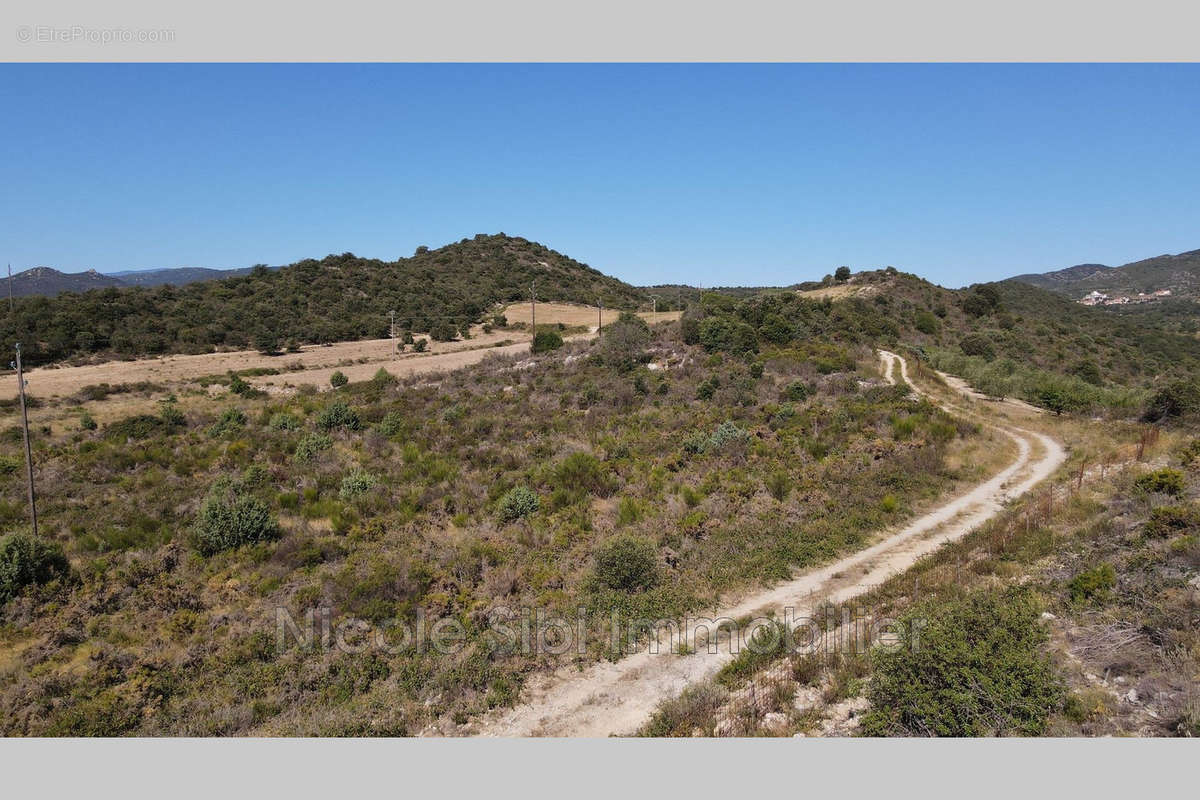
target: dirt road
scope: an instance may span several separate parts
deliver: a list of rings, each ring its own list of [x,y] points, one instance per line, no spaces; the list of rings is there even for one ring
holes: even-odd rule
[[[946,543],[962,537],[998,513],[1006,501],[1023,494],[1054,473],[1067,457],[1062,445],[1045,435],[998,423],[994,427],[1015,442],[1019,456],[1000,473],[859,552],[747,598],[730,607],[705,616],[735,620],[773,610],[782,618],[784,609],[793,609],[793,619],[807,618],[820,600],[842,604],[913,565],[918,559]],[[581,672],[567,667],[527,688],[525,704],[479,723],[478,734],[496,736],[606,736],[632,733],[646,721],[660,701],[676,695],[687,686],[713,675],[732,658],[727,647],[713,655],[702,645],[692,655],[677,655],[662,647],[656,655],[647,648],[616,663],[600,662]],[[919,393],[929,395],[910,381],[905,360],[896,354],[880,351],[884,377],[894,384],[897,367],[901,378]]]

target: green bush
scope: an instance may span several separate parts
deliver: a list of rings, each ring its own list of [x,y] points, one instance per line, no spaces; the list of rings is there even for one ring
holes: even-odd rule
[[[765,486],[772,497],[781,502],[785,500],[790,491],[790,479],[786,472],[779,470],[769,474],[764,481]]]
[[[398,382],[398,378],[383,367],[380,367],[372,377],[372,382],[377,386],[386,386],[394,384]]]
[[[1194,506],[1160,506],[1152,510],[1144,529],[1147,536],[1156,537],[1166,537],[1185,530],[1200,526],[1200,514]]]
[[[561,335],[556,331],[545,329],[539,329],[533,337],[531,347],[532,353],[541,353],[557,349],[562,347],[564,343]]]
[[[986,361],[990,361],[995,358],[996,354],[994,346],[988,338],[981,334],[969,334],[961,339],[960,344],[960,348],[965,355],[983,357]]]
[[[313,459],[321,452],[330,449],[333,445],[332,439],[328,435],[315,433],[304,436],[297,444],[295,454],[295,458],[299,461],[309,461]]]
[[[806,384],[800,380],[795,380],[786,387],[783,394],[784,399],[795,402],[800,402],[805,400],[809,395],[809,390]]]
[[[1134,483],[1135,489],[1148,494],[1159,493],[1177,496],[1183,493],[1185,487],[1184,474],[1181,470],[1170,468],[1162,468],[1139,476]]]
[[[454,340],[458,332],[454,324],[448,321],[441,321],[433,325],[430,329],[430,335],[433,340],[438,341],[450,341]]]
[[[252,386],[236,373],[230,372],[230,379],[229,388],[231,393],[239,395],[248,395],[252,390]]]
[[[658,554],[655,545],[647,539],[630,534],[622,534],[607,540],[597,550],[594,556],[594,578],[601,586],[615,591],[630,592],[642,591],[655,585],[658,580]]]
[[[1101,600],[1106,599],[1111,589],[1116,585],[1116,576],[1114,568],[1108,564],[1102,564],[1078,574],[1068,583],[1068,591],[1072,602],[1079,603],[1094,600]]]
[[[339,370],[333,373],[330,377],[330,383],[333,388],[339,388],[347,385],[349,381],[346,375]]]
[[[914,327],[920,332],[929,335],[936,335],[940,327],[937,317],[932,313],[928,311],[921,311],[916,314],[914,322]]]
[[[266,503],[253,496],[241,493],[224,485],[217,485],[210,492],[201,505],[193,531],[194,547],[205,556],[244,545],[274,539],[279,535],[278,526]]]
[[[704,448],[706,452],[716,452],[731,446],[747,443],[751,437],[748,431],[740,428],[730,420],[721,423],[708,439]]]
[[[324,431],[328,431],[339,428],[344,428],[350,430],[358,430],[361,426],[360,416],[343,401],[336,401],[326,406],[318,415],[316,421],[317,427]]]
[[[165,424],[160,416],[142,414],[121,419],[107,425],[104,431],[104,438],[120,441],[131,440],[135,441],[149,438],[165,428]]]
[[[0,539],[0,605],[15,597],[26,587],[44,584],[68,574],[69,565],[59,546],[23,532],[9,533]]]
[[[292,414],[285,412],[279,412],[272,415],[268,424],[271,429],[283,431],[299,430],[301,426],[300,420]]]
[[[234,433],[241,430],[247,424],[247,416],[240,408],[232,407],[225,410],[214,425],[208,429],[209,436],[215,437],[219,437],[230,433]]]
[[[377,425],[377,429],[381,435],[391,438],[401,432],[403,428],[404,422],[402,414],[397,411],[393,411],[387,413]]]
[[[580,451],[569,454],[554,469],[554,482],[558,487],[570,490],[581,490],[603,496],[607,496],[613,491],[607,467],[598,459],[589,453]]]
[[[498,505],[500,521],[507,523],[525,517],[537,511],[540,504],[537,495],[531,490],[524,486],[518,486],[509,490],[500,500]]]
[[[344,501],[350,501],[366,493],[378,485],[377,479],[370,473],[360,469],[355,469],[343,478],[339,492],[339,498]]]
[[[84,412],[80,418],[80,429],[88,431],[96,430],[98,426],[95,420],[90,413]]]
[[[946,736],[1039,735],[1045,732],[1048,717],[1060,706],[1065,690],[1043,649],[1048,637],[1039,622],[1039,608],[1026,588],[1002,592],[980,591],[961,599],[923,604],[903,615],[899,646],[892,649],[876,648],[872,654],[873,675],[867,692],[872,706],[864,716],[860,731],[869,736]]]
[[[1155,421],[1194,416],[1200,413],[1200,380],[1193,378],[1175,380],[1166,386],[1161,388],[1152,396],[1144,416],[1148,421]]]

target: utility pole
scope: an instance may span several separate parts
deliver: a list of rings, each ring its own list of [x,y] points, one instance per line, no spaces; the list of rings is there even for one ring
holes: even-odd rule
[[[651,295],[652,301],[652,322],[657,313],[657,303],[658,295]]]
[[[536,336],[536,281],[531,281],[531,335]]]
[[[392,340],[392,352],[393,360],[397,355],[397,344],[395,326],[395,312],[394,310],[390,312],[390,336]]]
[[[33,535],[38,537],[38,522],[37,518],[33,466],[29,436],[26,399],[21,356],[20,344],[15,344],[15,366],[17,374],[23,429],[24,446],[27,474],[28,495]]]
[[[603,312],[602,298],[598,297],[598,334],[602,332],[603,323],[602,322],[602,310]]]

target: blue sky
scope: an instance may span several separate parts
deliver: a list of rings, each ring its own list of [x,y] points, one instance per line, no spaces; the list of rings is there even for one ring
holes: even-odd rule
[[[17,270],[43,264],[70,271],[285,263],[342,251],[389,259],[486,231],[527,236],[633,283],[782,284],[821,277],[843,263],[856,269],[892,265],[949,286],[1095,261],[1112,264],[1200,247],[1200,65],[1,65],[0,259]]]

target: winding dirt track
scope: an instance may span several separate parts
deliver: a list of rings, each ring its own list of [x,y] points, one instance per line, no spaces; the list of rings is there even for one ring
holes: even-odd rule
[[[842,604],[913,565],[919,558],[965,535],[998,513],[1006,501],[1023,494],[1054,473],[1067,458],[1063,447],[1050,437],[1004,424],[984,422],[1012,439],[1018,448],[1018,458],[999,473],[868,548],[745,599],[731,607],[711,614],[711,618],[739,619],[773,610],[780,619],[788,608],[792,619],[806,619],[821,600]],[[494,736],[602,736],[631,734],[647,720],[661,700],[675,696],[687,686],[712,676],[733,657],[725,646],[713,654],[701,643],[692,655],[677,655],[664,645],[657,654],[644,649],[615,663],[600,662],[581,672],[566,667],[528,687],[525,704],[480,722],[478,734]],[[895,371],[916,392],[934,399],[910,381],[905,360],[896,354],[880,350],[884,379],[895,384]],[[959,415],[962,411],[943,406]]]

